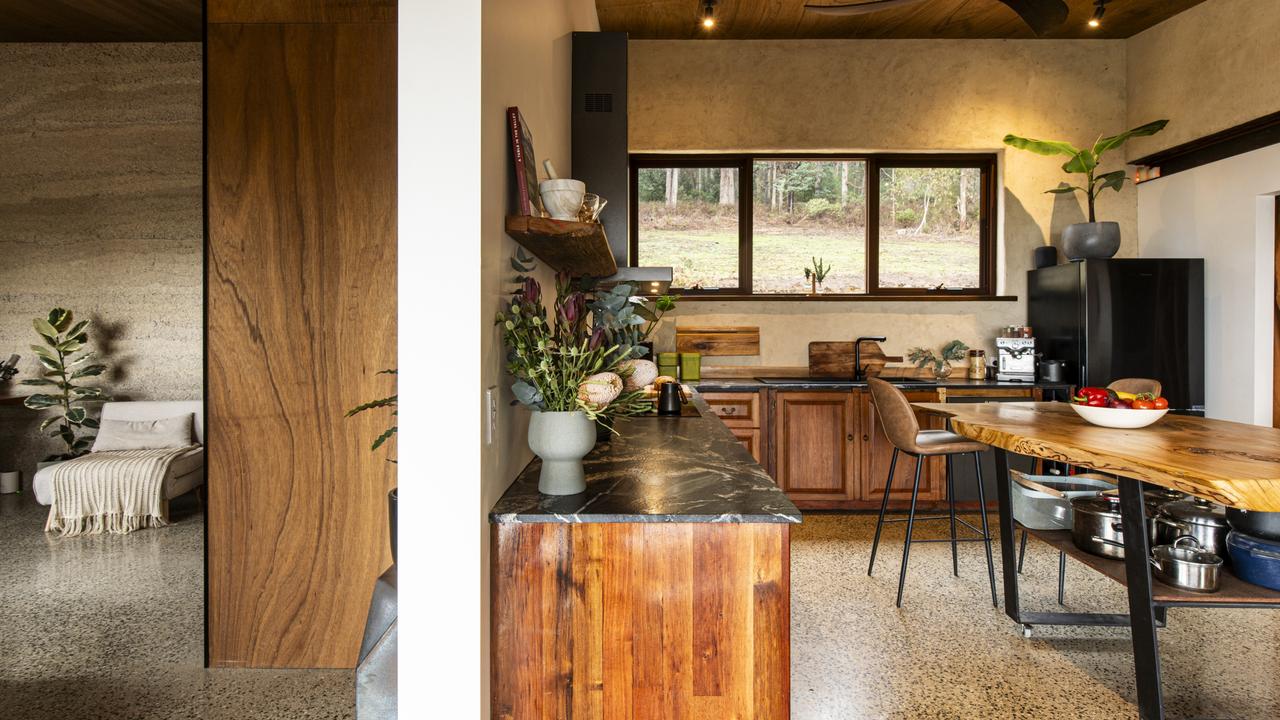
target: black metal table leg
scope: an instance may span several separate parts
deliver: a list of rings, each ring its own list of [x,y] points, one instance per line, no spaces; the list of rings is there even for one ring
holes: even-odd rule
[[[1020,574],[1023,570],[1029,533],[1024,529],[1021,534],[1018,556],[1018,564],[1017,569]]]
[[[998,447],[993,447],[999,515],[999,524],[1004,596],[1006,614],[1016,622],[1022,622],[1020,613],[1014,523],[1011,504],[1011,491],[1009,485],[1009,479],[1007,451]]]
[[[953,564],[953,576],[958,577],[958,558],[957,543],[956,508],[954,488],[953,459],[949,454],[945,457],[946,469],[946,489],[950,520],[950,535]]]
[[[1149,541],[1146,532],[1145,512],[1141,482],[1132,478],[1119,477],[1119,488],[1122,524],[1124,528],[1125,561],[1139,716],[1143,720],[1164,720],[1161,685],[1156,612],[1152,592],[1152,582],[1149,560],[1150,554]]]

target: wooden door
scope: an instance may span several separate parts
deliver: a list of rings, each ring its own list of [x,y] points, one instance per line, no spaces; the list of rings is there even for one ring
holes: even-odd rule
[[[855,393],[859,422],[858,427],[862,448],[857,498],[866,501],[881,501],[894,449],[884,432],[870,392],[860,391]],[[922,474],[918,502],[946,501],[944,458],[926,459]],[[897,506],[899,500],[909,504],[913,484],[916,459],[900,452],[895,472],[891,500]],[[905,391],[907,398],[912,402],[939,402],[939,396],[936,390],[922,391]],[[916,413],[922,429],[943,429],[944,421],[939,416]]]
[[[765,463],[765,457],[762,439],[762,431],[758,428],[750,428],[730,427],[730,432],[736,439],[740,441],[756,461],[763,466]]]
[[[800,392],[778,391],[774,401],[775,481],[794,501],[817,500],[855,500],[857,479],[854,395],[848,391]]]

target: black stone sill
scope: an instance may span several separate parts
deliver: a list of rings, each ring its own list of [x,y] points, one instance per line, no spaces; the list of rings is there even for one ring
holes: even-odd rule
[[[802,301],[807,302],[1016,302],[1020,298],[1010,295],[969,295],[945,293],[903,294],[898,295],[836,294],[803,295],[795,294],[735,294],[695,293],[673,289],[672,293],[680,295],[680,302],[706,301],[711,302],[721,301],[738,302],[756,301],[769,302],[777,301],[788,302]],[[657,296],[645,295],[651,299]]]

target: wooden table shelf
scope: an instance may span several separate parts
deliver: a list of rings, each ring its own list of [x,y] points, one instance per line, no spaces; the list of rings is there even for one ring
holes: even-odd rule
[[[603,227],[600,223],[585,223],[530,216],[508,215],[505,220],[506,233],[515,241],[530,251],[551,268],[575,276],[607,277],[617,273],[618,268]]]
[[[1280,592],[1245,582],[1234,575],[1227,567],[1221,574],[1220,590],[1215,593],[1200,593],[1184,590],[1165,584],[1153,575],[1152,589],[1154,602],[1159,605],[1195,604],[1200,605],[1216,604],[1237,605],[1280,606]],[[1070,531],[1050,531],[1027,529],[1032,536],[1123,585],[1127,585],[1124,561],[1098,556],[1080,549],[1073,543]]]

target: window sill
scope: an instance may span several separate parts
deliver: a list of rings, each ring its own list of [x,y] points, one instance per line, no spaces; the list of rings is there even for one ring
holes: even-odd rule
[[[767,294],[744,295],[730,294],[683,294],[673,288],[672,293],[679,295],[679,303],[704,301],[709,302],[727,301],[732,302],[745,302],[749,301],[766,302],[782,301],[787,302],[801,301],[806,302],[1016,302],[1019,297],[1007,295],[971,295],[936,293],[922,294],[901,294],[897,295],[885,294],[821,294],[817,295]]]

